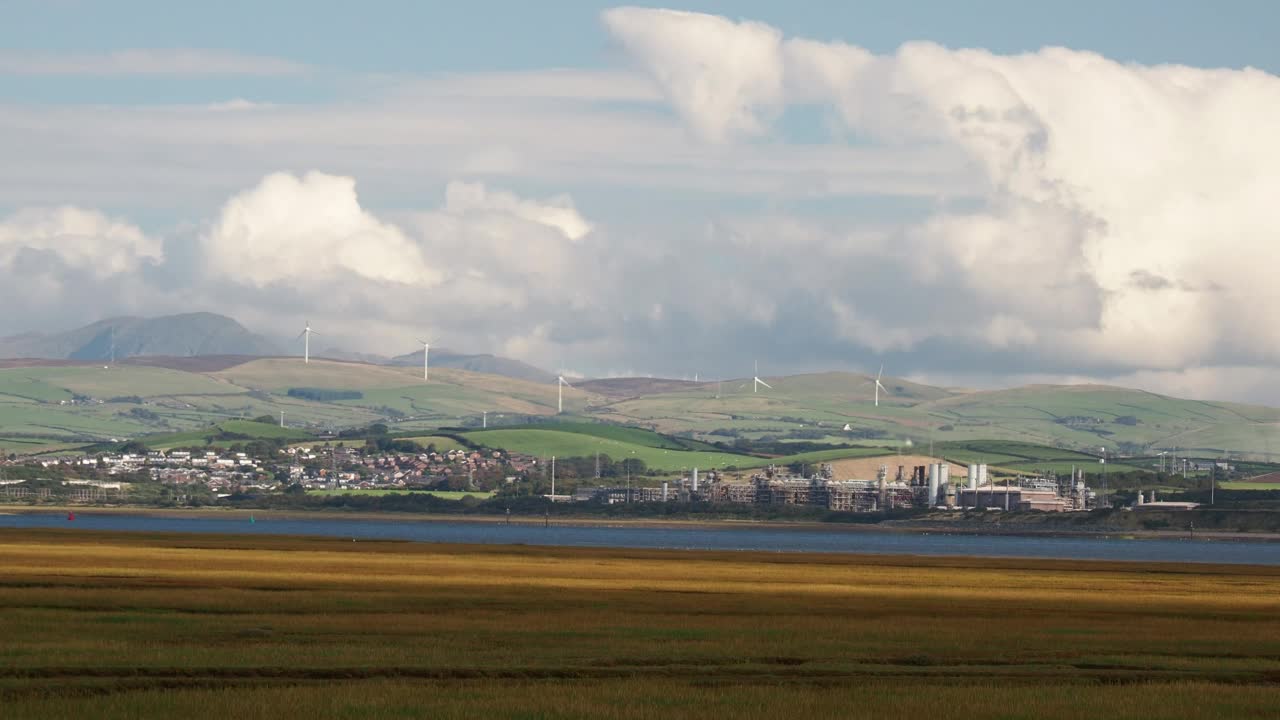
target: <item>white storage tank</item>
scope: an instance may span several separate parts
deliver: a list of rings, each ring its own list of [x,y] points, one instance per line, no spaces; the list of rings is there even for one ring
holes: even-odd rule
[[[927,503],[928,507],[935,507],[938,503],[938,493],[941,480],[941,465],[936,463],[929,466],[929,473],[927,491]]]

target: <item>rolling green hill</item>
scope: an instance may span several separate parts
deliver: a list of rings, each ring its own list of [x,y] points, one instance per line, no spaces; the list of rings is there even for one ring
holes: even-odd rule
[[[504,430],[521,430],[525,429],[550,430],[573,433],[660,449],[715,452],[722,452],[722,449],[701,441],[664,435],[651,430],[635,427],[599,423],[559,421],[541,423],[534,425],[505,426]]]
[[[234,420],[282,413],[289,427],[311,431],[387,422],[401,432],[479,423],[481,414],[488,411],[493,422],[555,413],[556,387],[507,378],[446,369],[432,372],[431,382],[425,384],[414,369],[329,361],[302,362],[299,358],[252,359],[224,369],[184,371],[149,365],[43,364],[0,368],[0,444],[75,444],[189,432],[206,433],[210,427]],[[287,395],[291,388],[352,389],[359,398],[321,402]],[[567,393],[565,410],[582,408],[595,397],[579,392]]]
[[[470,443],[543,457],[590,457],[598,453],[617,461],[635,458],[644,461],[647,467],[658,470],[675,471],[685,468],[700,467],[706,469],[732,467],[755,467],[770,462],[759,458],[722,452],[675,450],[571,431],[534,429],[501,429],[469,432],[463,435]]]
[[[1211,458],[1227,454],[1265,458],[1280,447],[1280,410],[1266,407],[1182,400],[1140,391],[1100,386],[1037,386],[995,391],[957,391],[886,378],[879,408],[874,405],[869,376],[850,372],[766,378],[774,389],[753,393],[746,382],[700,383],[650,381],[599,383],[564,390],[565,420],[552,426],[528,425],[531,419],[556,416],[556,386],[447,368],[432,371],[430,382],[423,382],[418,368],[290,358],[234,359],[204,366],[194,357],[179,370],[157,365],[40,364],[0,367],[0,445],[52,446],[206,430],[227,421],[284,413],[287,426],[308,432],[384,422],[398,434],[428,434],[441,427],[478,429],[484,412],[492,430],[564,432],[577,438],[544,438],[533,454],[586,451],[582,443],[618,443],[615,451],[643,447],[646,459],[679,469],[693,459],[671,453],[720,453],[707,443],[744,439],[897,447],[909,440],[921,450],[927,442],[964,452],[964,442],[983,440],[988,464],[1093,462],[1103,445],[1112,453],[1149,455],[1167,449]],[[990,453],[993,441],[1063,448],[1050,457],[1028,456],[1010,444],[1008,453]],[[343,390],[325,402],[323,393],[291,398],[290,389]]]
[[[199,430],[152,436],[147,436],[147,446],[153,449],[166,450],[174,448],[200,445],[223,438],[232,438],[231,443],[237,438],[254,439],[278,439],[300,441],[310,437],[310,433],[294,428],[283,428],[276,425],[246,420],[230,420]]]
[[[1274,445],[1280,452],[1280,410],[1266,407],[1175,399],[1136,390],[1098,386],[1035,386],[1006,390],[975,392],[930,388],[887,378],[879,407],[874,405],[867,375],[845,373],[768,378],[775,390],[752,393],[749,383],[723,383],[719,395],[715,384],[648,396],[627,398],[593,408],[594,416],[615,422],[638,424],[668,433],[693,430],[698,437],[802,438],[881,443],[910,440],[919,443],[973,440],[1010,440],[1095,453],[1104,445],[1111,451],[1149,452],[1175,448],[1211,455],[1232,452],[1266,456]]]

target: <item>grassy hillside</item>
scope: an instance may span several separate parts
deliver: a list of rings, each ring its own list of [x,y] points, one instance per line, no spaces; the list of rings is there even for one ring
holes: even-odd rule
[[[565,421],[558,421],[527,425],[507,427],[502,428],[510,430],[526,429],[551,430],[574,433],[666,450],[685,450],[715,452],[720,452],[721,449],[705,442],[684,438],[673,437],[642,428],[609,424]]]
[[[407,437],[401,438],[416,443],[424,448],[433,447],[439,452],[446,452],[465,449],[462,443],[451,437],[434,435],[424,435]]]
[[[847,373],[826,373],[766,379],[775,389],[753,392],[749,381],[727,381],[721,384],[709,383],[698,388],[623,400],[595,408],[596,415],[619,422],[642,424],[667,433],[690,430],[708,433],[719,430],[743,433],[752,437],[806,430],[825,430],[828,435],[844,441],[857,435],[843,434],[842,427],[848,423],[865,435],[869,431],[883,433],[886,439],[927,435],[933,425],[941,424],[914,409],[920,404],[952,396],[948,391],[888,378],[884,381],[890,392],[882,394],[880,408],[874,407],[871,379],[864,375]]]
[[[378,366],[359,363],[316,360],[306,363],[290,358],[272,358],[253,361],[213,374],[238,386],[279,394],[298,387],[360,391],[363,398],[338,401],[343,406],[384,413],[388,410],[433,426],[456,424],[462,420],[478,420],[481,413],[524,415],[555,414],[557,398],[555,386],[449,368],[432,369],[429,382],[422,379],[420,368]],[[566,390],[564,400],[566,412],[581,410],[596,397],[576,390]]]
[[[336,389],[371,389],[404,386],[414,381],[415,375],[413,369],[324,360],[313,360],[307,364],[296,358],[262,358],[211,374],[237,386],[275,392],[284,392],[293,387]]]
[[[1012,437],[1054,446],[1090,448],[1124,442],[1155,447],[1215,448],[1264,446],[1275,431],[1280,412],[1272,408],[1174,399],[1141,391],[1099,386],[1035,386],[1024,388],[960,395],[931,402],[917,408],[953,426],[957,435],[993,438]]]
[[[986,451],[971,459],[1018,468],[1091,462],[1105,445],[1111,453],[1148,454],[1178,447],[1183,454],[1214,458],[1231,452],[1264,459],[1280,449],[1280,409],[1182,400],[1132,390],[1097,386],[1039,386],[984,392],[952,391],[887,377],[879,408],[874,405],[869,376],[852,372],[766,378],[774,389],[753,393],[749,382],[700,383],[666,382],[603,383],[565,390],[564,397],[566,429],[580,435],[670,452],[718,452],[705,443],[743,438],[895,447],[909,440],[920,450],[928,443],[957,450],[956,461],[967,462],[964,443],[980,440],[1065,448],[1049,457]],[[429,433],[440,427],[479,427],[482,413],[488,413],[490,427],[524,426],[530,418],[556,416],[556,386],[447,368],[433,369],[430,382],[422,381],[419,368],[319,360],[307,364],[296,358],[263,358],[237,364],[177,369],[145,365],[0,367],[0,442],[65,443],[199,431],[230,420],[285,413],[288,426],[315,431],[386,422],[398,433]],[[354,396],[330,401],[287,395],[297,388],[349,391]],[[583,438],[574,438],[568,449],[582,449]],[[670,436],[692,434],[696,441]]]
[[[725,452],[717,449],[679,450],[666,445],[673,440],[647,431],[580,424],[561,426],[557,429],[522,428],[476,431],[463,434],[467,440],[480,445],[543,457],[593,457],[597,452],[616,461],[634,457],[644,461],[647,467],[661,471],[675,471],[696,467],[704,469],[730,468],[751,469],[773,464],[782,465],[798,462],[819,463],[847,458],[887,455],[893,452],[886,448],[840,448],[769,457]],[[579,431],[579,428],[598,431],[598,435]]]
[[[641,424],[668,433],[686,430],[708,435],[715,433],[784,437],[806,434],[844,442],[866,438],[881,443],[908,440],[918,443],[976,440],[1008,440],[1092,452],[1105,445],[1113,452],[1122,447],[1152,451],[1175,447],[1210,454],[1233,451],[1264,455],[1280,448],[1280,410],[1258,406],[1179,400],[1141,391],[1097,386],[1040,386],[985,392],[956,392],[910,384],[889,377],[884,382],[890,391],[876,408],[863,375],[840,373],[768,379],[775,389],[752,393],[749,384],[724,382],[717,397],[715,385],[623,400],[593,408],[596,415],[616,422]]]
[[[200,445],[223,438],[242,436],[249,439],[279,439],[300,441],[309,438],[310,434],[302,430],[246,420],[230,420],[199,430],[147,437],[147,445],[153,449],[167,450],[174,448]]]
[[[464,436],[468,441],[484,446],[544,457],[590,457],[599,453],[617,461],[635,458],[642,460],[649,468],[666,471],[677,471],[683,468],[701,467],[705,469],[731,467],[750,467],[761,463],[761,459],[721,452],[699,452],[665,449],[608,438],[557,430],[523,429],[510,430],[499,429],[468,432]]]
[[[402,431],[479,423],[481,414],[488,411],[493,419],[554,414],[557,400],[554,386],[454,370],[433,371],[430,383],[424,383],[415,369],[329,361],[304,362],[291,358],[255,359],[226,369],[185,371],[149,365],[0,367],[0,443],[71,443],[154,436],[194,433],[193,438],[206,437],[210,427],[232,420],[283,413],[291,428],[341,428],[388,421]],[[291,388],[313,388],[357,391],[360,398],[325,403],[287,395]],[[566,410],[583,408],[595,398],[579,391],[566,392]]]

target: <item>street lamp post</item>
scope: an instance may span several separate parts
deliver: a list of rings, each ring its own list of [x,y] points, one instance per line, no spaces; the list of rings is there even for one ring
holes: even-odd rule
[[[1106,450],[1105,445],[1101,447],[1102,456],[1099,463],[1102,465],[1102,492],[1104,496],[1107,494],[1108,487],[1107,483]]]
[[[626,501],[628,504],[632,503],[632,499],[631,476],[633,463],[628,462]],[[634,457],[635,451],[633,449],[630,454]]]

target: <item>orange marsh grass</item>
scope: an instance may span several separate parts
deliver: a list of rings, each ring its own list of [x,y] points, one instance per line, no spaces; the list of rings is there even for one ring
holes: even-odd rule
[[[835,716],[850,703],[864,704],[877,717],[919,717],[895,712],[930,698],[968,708],[1011,709],[1007,717],[1068,717],[1072,708],[1101,716],[1158,717],[1128,713],[1130,698],[1187,697],[1176,717],[1248,716],[1201,712],[1229,701],[1274,710],[1280,662],[1280,568],[1022,560],[684,552],[340,542],[327,539],[211,537],[0,530],[0,703],[33,714],[255,716],[254,704],[296,714],[407,717],[496,716],[526,708],[525,717],[610,717],[761,716],[801,707]]]
[[[1200,683],[1153,684],[1140,686],[1025,687],[980,680],[965,686],[931,685],[917,682],[881,681],[840,686],[754,685],[703,686],[676,680],[586,681],[568,683],[475,681],[449,683],[389,681],[353,682],[227,689],[165,689],[72,698],[25,699],[7,705],[8,718],[130,720],[140,717],[186,718],[211,717],[245,720],[285,718],[425,718],[445,720],[480,718],[640,720],[680,720],[688,718],[876,718],[880,720],[969,720],[975,718],[1024,718],[1038,720],[1076,720],[1080,718],[1130,718],[1134,720],[1193,720],[1201,718],[1273,718],[1280,690],[1269,687],[1238,687]]]

